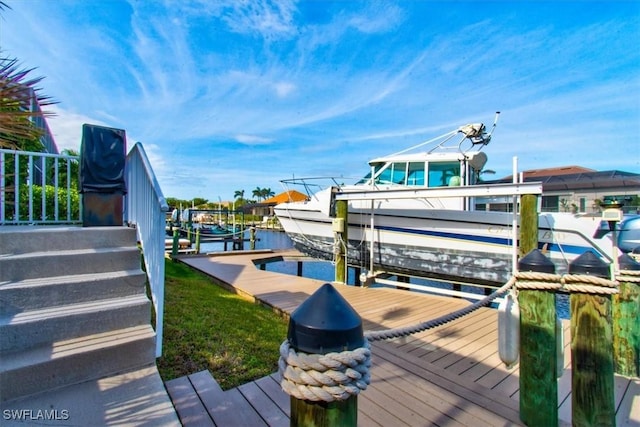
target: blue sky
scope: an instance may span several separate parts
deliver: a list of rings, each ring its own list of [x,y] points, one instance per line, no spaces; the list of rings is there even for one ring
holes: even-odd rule
[[[495,111],[502,111],[499,125],[486,151],[496,178],[512,174],[512,158],[517,155],[520,170],[572,165],[601,170],[619,170],[640,173],[640,1],[300,1],[237,1],[5,0],[12,9],[3,11],[0,26],[0,46],[4,56],[17,57],[25,68],[37,67],[32,76],[45,76],[41,91],[59,101],[49,122],[59,147],[79,149],[83,122],[126,129],[129,147],[138,140],[144,144],[166,197],[232,200],[234,191],[268,187],[276,193],[284,190],[278,181],[292,177],[321,176],[360,177],[368,171],[367,160],[406,148],[471,122],[492,123]]]

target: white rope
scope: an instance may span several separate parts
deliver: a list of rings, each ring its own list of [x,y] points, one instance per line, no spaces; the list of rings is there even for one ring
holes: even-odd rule
[[[621,270],[618,276],[616,276],[616,280],[619,282],[634,283],[640,283],[640,271],[638,270]]]
[[[517,280],[515,288],[519,290],[527,289],[532,290],[547,290],[582,293],[609,295],[618,293],[618,282],[590,275],[584,275],[568,274],[562,275],[534,272],[518,272],[515,276]]]
[[[434,319],[411,326],[400,328],[377,331],[372,331],[365,333],[365,337],[371,341],[375,341],[380,340],[401,337],[424,331],[447,323],[469,314],[474,311],[489,304],[495,299],[509,290],[515,283],[515,277],[512,277],[507,283],[485,298],[456,311],[447,314]]]
[[[371,352],[369,342],[365,339],[364,346],[351,351],[335,352],[322,355],[297,352],[291,347],[289,341],[285,340],[280,347],[279,372],[281,379],[281,387],[287,394],[301,400],[330,402],[345,400],[352,396],[359,394],[361,390],[366,389],[370,382]]]

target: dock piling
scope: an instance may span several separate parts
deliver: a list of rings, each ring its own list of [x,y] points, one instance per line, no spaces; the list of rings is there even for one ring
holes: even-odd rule
[[[572,380],[572,423],[577,426],[615,425],[614,378],[612,314],[612,294],[618,290],[608,279],[610,275],[610,267],[591,252],[586,252],[569,264],[569,275],[565,276],[565,289],[570,289]],[[609,286],[603,285],[608,282]]]
[[[640,316],[640,264],[624,253],[619,259],[620,272],[616,278],[619,283],[619,293],[613,296],[613,318],[614,332],[613,336],[614,352],[614,364],[615,372],[622,375],[634,377],[640,376],[640,324],[639,320]]]
[[[280,349],[279,371],[283,390],[290,395],[291,408],[290,419],[290,426],[342,427],[357,426],[357,394],[369,385],[370,349],[363,333],[362,319],[333,286],[327,283],[322,286],[296,309],[290,317],[288,335]]]
[[[175,228],[174,228],[173,232],[172,251],[172,258],[176,259],[174,258],[177,256],[179,248],[179,229]]]
[[[348,202],[344,200],[335,200],[335,210],[336,216],[333,223],[335,240],[334,244],[335,246],[334,250],[336,254],[335,273],[335,282],[346,284],[347,279],[346,274],[347,263],[348,227]]]
[[[556,325],[556,296],[553,281],[558,288],[560,284],[559,275],[554,281],[555,265],[536,248],[519,261],[520,282],[529,273],[537,273],[541,277],[531,274],[534,283],[547,280],[543,275],[548,277],[550,289],[542,289],[535,287],[528,288],[517,283],[520,311],[520,419],[529,426],[558,426],[557,384]]]

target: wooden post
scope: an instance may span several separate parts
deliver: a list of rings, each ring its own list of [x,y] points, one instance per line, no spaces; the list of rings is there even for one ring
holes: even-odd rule
[[[337,238],[335,243],[337,252],[335,268],[335,282],[346,284],[345,272],[347,264],[347,250],[345,246],[348,244],[348,202],[344,200],[336,200],[335,205],[336,217],[334,221],[342,223],[342,230],[334,232],[340,239]]]
[[[315,355],[354,350],[361,347],[365,344],[361,318],[343,297],[329,284],[324,284],[292,313],[289,324],[288,339],[291,346],[294,350]],[[357,402],[357,395],[352,395],[345,400],[339,400],[331,402],[317,401],[311,401],[290,397],[290,426],[339,427],[356,426],[358,409]]]
[[[571,327],[572,385],[572,422],[574,426],[615,426],[614,382],[611,295],[576,292],[572,292],[570,296]],[[586,274],[609,279],[609,265],[600,260],[591,252],[586,252],[569,264],[569,274]]]
[[[199,227],[196,231],[195,246],[195,250],[198,255],[200,252],[201,236],[200,232],[200,228]]]
[[[517,292],[520,309],[520,419],[529,426],[558,426],[557,382],[556,376],[557,370],[556,343],[556,301],[555,291],[528,289],[521,289]],[[536,248],[520,260],[518,266],[521,272],[527,271],[552,274],[555,272],[555,265]]]
[[[620,274],[617,278],[619,284],[619,293],[613,296],[613,322],[614,368],[616,373],[627,376],[640,377],[640,320],[640,275],[630,273],[640,273],[640,264],[634,260],[628,255],[624,254],[619,258]]]
[[[172,258],[176,257],[178,253],[179,243],[179,230],[174,228],[173,233],[172,252]]]
[[[520,203],[520,222],[519,245],[519,255],[521,257],[535,249],[538,249],[538,223],[537,200],[537,195],[522,195]]]

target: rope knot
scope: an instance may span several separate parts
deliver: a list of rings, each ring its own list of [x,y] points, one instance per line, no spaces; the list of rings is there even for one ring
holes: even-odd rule
[[[345,400],[367,388],[370,381],[371,352],[368,340],[365,339],[364,346],[350,351],[334,352],[322,355],[310,354],[295,351],[290,345],[289,341],[285,340],[280,347],[279,372],[281,379],[281,387],[286,393],[298,399],[310,401],[322,401],[329,402]]]

